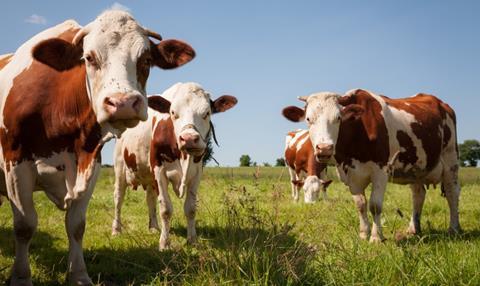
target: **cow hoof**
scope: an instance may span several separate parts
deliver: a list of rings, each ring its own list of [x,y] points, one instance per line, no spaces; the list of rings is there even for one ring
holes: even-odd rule
[[[406,231],[407,235],[411,235],[411,236],[415,235],[419,235],[421,232],[419,229],[418,231],[414,228],[416,227],[410,226]]]
[[[117,228],[113,228],[112,231],[112,236],[118,236],[122,233],[121,229]]]
[[[462,233],[462,229],[459,227],[454,227],[456,228],[450,227],[449,226],[448,233],[451,235],[458,235]]]
[[[360,239],[365,240],[369,239],[368,238],[368,232],[360,232],[359,235]]]
[[[88,277],[89,276],[85,277],[77,279],[71,279],[69,284],[71,285],[80,286],[87,286],[94,285],[90,278]]]
[[[163,240],[161,239],[159,243],[159,249],[160,251],[169,250],[171,249],[170,242],[171,241],[167,239]]]
[[[385,239],[378,236],[371,236],[369,242],[370,243],[380,243],[384,241]]]
[[[25,278],[11,277],[9,286],[33,286],[32,281],[30,277],[29,278]]]
[[[196,245],[197,243],[197,237],[195,236],[187,239],[187,244],[190,245]]]

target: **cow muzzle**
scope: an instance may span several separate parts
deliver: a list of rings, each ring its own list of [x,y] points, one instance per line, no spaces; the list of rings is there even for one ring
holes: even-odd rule
[[[202,139],[199,133],[192,130],[191,132],[183,132],[180,134],[178,139],[179,143],[179,149],[186,152],[191,155],[195,156],[199,156],[203,154],[205,150],[206,146],[205,142]]]
[[[334,150],[334,145],[332,144],[328,144],[320,143],[322,144],[317,144],[315,147],[315,157],[317,161],[321,163],[325,163],[329,161],[333,154]]]
[[[128,127],[132,127],[136,125],[139,120],[145,121],[147,118],[147,110],[146,99],[142,95],[134,94],[128,94],[119,93],[111,95],[105,98],[103,102],[103,107],[108,117],[108,121],[112,123],[117,123],[121,122]]]

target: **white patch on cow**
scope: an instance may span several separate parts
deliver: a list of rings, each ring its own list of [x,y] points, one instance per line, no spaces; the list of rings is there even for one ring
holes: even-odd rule
[[[421,140],[412,131],[411,124],[416,122],[415,116],[403,110],[400,110],[390,105],[387,106],[386,102],[379,96],[369,91],[368,91],[380,104],[382,108],[381,113],[385,122],[389,139],[389,153],[390,155],[389,162],[398,151],[404,151],[404,148],[401,148],[397,138],[397,131],[403,131],[411,138],[416,150],[416,154],[418,158],[416,166],[412,165],[405,166],[399,160],[395,160],[393,167],[396,169],[400,169],[407,172],[411,170],[414,167],[425,169],[427,162],[427,156]]]
[[[19,74],[30,66],[33,60],[31,52],[32,48],[40,42],[46,39],[53,38],[68,30],[73,29],[80,28],[79,24],[73,20],[67,20],[67,21],[41,32],[30,39],[18,48],[15,52],[9,63],[0,71],[0,99],[1,103],[0,122],[0,127],[5,128],[3,116],[3,110],[6,99],[13,85],[13,81]]]
[[[304,193],[304,199],[305,203],[313,203],[317,201],[319,197],[320,189],[321,191],[322,185],[320,179],[316,176],[309,176],[305,178],[303,187]]]
[[[300,138],[302,136],[308,132],[308,130],[297,130],[297,131],[293,137],[292,137],[288,135],[287,137],[288,143],[286,140],[286,147],[291,147],[297,145],[297,142]],[[292,139],[288,140],[288,138],[289,137]]]

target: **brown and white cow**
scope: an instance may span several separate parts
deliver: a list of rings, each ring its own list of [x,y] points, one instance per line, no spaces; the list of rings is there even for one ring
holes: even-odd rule
[[[160,249],[169,248],[170,244],[169,236],[170,224],[173,208],[168,191],[168,185],[170,181],[176,195],[181,198],[186,194],[184,205],[184,211],[187,221],[187,242],[192,243],[196,242],[195,216],[196,210],[197,193],[203,169],[202,158],[205,153],[208,140],[214,130],[211,121],[211,115],[228,110],[237,104],[236,97],[224,95],[212,101],[209,94],[199,85],[195,83],[177,83],[168,89],[160,96],[152,96],[148,98],[149,106],[149,119],[126,131],[116,143],[114,158],[115,176],[115,188],[114,192],[115,210],[115,216],[112,226],[112,234],[117,234],[121,232],[121,209],[127,185],[131,186],[135,189],[141,185],[146,192],[146,198],[149,211],[149,229],[159,229],[156,214],[156,201],[158,196],[162,226],[159,244]]]
[[[194,51],[188,44],[175,40],[160,41],[157,45],[148,38],[162,39],[159,35],[144,28],[129,14],[123,11],[109,10],[98,16],[95,20],[84,27],[70,20],[41,32],[23,44],[14,54],[0,72],[0,139],[1,147],[0,166],[7,182],[0,188],[7,192],[14,215],[15,255],[11,279],[11,285],[32,285],[28,257],[29,244],[37,226],[37,217],[32,197],[35,186],[40,186],[57,207],[66,211],[65,225],[69,241],[68,271],[70,283],[80,285],[91,284],[83,257],[82,242],[85,226],[85,213],[100,167],[100,151],[105,142],[114,136],[120,135],[125,129],[147,119],[147,101],[145,87],[151,65],[166,69],[177,67],[194,58]]]
[[[306,119],[317,160],[323,163],[333,156],[341,180],[349,187],[358,210],[360,219],[360,237],[366,239],[370,231],[370,227],[367,214],[367,202],[364,190],[371,182],[373,186],[369,206],[373,219],[370,241],[379,241],[384,240],[381,229],[381,214],[384,194],[388,180],[401,184],[410,184],[413,198],[413,212],[408,232],[412,234],[420,233],[420,217],[425,197],[425,185],[441,183],[442,190],[447,198],[450,211],[450,231],[456,232],[460,230],[458,215],[458,205],[460,190],[458,182],[458,158],[456,132],[456,120],[454,111],[445,103],[433,96],[425,94],[418,94],[409,98],[393,99],[360,89],[348,92],[344,97],[328,91],[299,98],[307,104],[304,109],[292,106],[284,109],[283,114],[289,119],[296,122]]]
[[[323,199],[327,199],[326,191],[328,186],[332,181],[326,179],[326,164],[322,164],[316,161],[313,147],[307,130],[290,131],[286,137],[285,150],[285,161],[288,168],[291,180],[292,196],[295,201],[298,201],[298,197],[299,189],[303,187],[304,193],[304,199],[305,203],[313,203],[318,200],[320,191],[322,193]]]

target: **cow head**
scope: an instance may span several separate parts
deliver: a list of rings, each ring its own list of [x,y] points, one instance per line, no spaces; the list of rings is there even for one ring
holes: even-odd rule
[[[166,91],[162,96],[152,96],[148,98],[148,103],[149,107],[162,113],[169,113],[174,127],[174,131],[179,149],[186,152],[191,155],[198,156],[203,155],[205,151],[209,137],[212,131],[211,115],[217,113],[226,111],[236,105],[237,99],[232,96],[224,95],[212,101],[209,94],[199,85],[195,83],[177,83]]]
[[[297,122],[305,120],[309,128],[309,132],[317,161],[323,163],[327,162],[334,154],[341,123],[346,121],[359,119],[364,110],[362,106],[350,103],[347,97],[341,97],[337,94],[329,92],[323,92],[304,97],[298,98],[306,103],[304,110],[295,106],[286,107],[283,111],[283,115],[288,119],[292,121]]]
[[[122,131],[126,128],[135,126],[141,120],[147,120],[147,101],[145,87],[151,66],[157,66],[163,69],[171,69],[182,65],[190,61],[195,55],[194,50],[186,43],[176,40],[162,40],[161,36],[140,26],[130,14],[124,11],[111,10],[103,13],[90,23],[78,31],[71,40],[56,38],[44,40],[34,47],[32,52],[35,59],[59,71],[67,71],[77,66],[85,64],[86,89],[99,124],[110,129]],[[155,38],[160,41],[157,45],[149,38]]]
[[[332,180],[325,180],[321,179],[316,176],[308,176],[305,180],[303,184],[304,195],[304,199],[305,203],[313,203],[317,201],[318,201],[320,192],[326,192],[327,187],[331,184]]]

